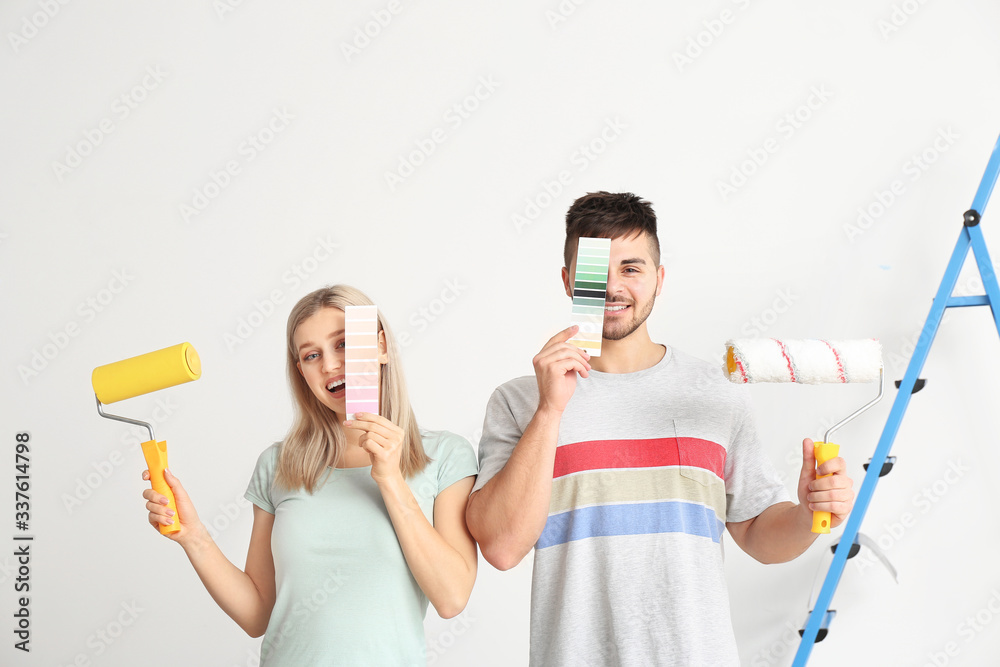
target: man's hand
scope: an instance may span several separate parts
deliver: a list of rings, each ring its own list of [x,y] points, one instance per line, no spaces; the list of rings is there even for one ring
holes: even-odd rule
[[[533,363],[539,390],[539,411],[551,411],[561,414],[575,391],[577,375],[587,378],[590,370],[589,355],[585,350],[567,342],[578,329],[578,325],[573,325],[553,336],[533,359]]]
[[[837,527],[846,520],[853,506],[855,495],[853,491],[853,481],[846,473],[846,461],[840,457],[835,457],[816,467],[813,441],[807,437],[803,442],[803,461],[798,488],[798,496],[801,507],[810,512],[823,511],[831,513],[831,527]]]

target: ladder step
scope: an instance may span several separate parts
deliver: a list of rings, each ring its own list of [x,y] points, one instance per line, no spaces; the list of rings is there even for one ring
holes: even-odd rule
[[[883,477],[889,473],[892,469],[896,461],[896,456],[888,456],[884,462],[878,476]],[[867,471],[871,462],[870,458],[868,462],[863,464],[864,471]]]
[[[918,378],[915,383],[911,394],[914,394],[918,392],[923,389],[926,383],[926,380],[922,378]],[[896,388],[899,389],[903,380],[896,380],[895,383]]]
[[[817,633],[814,643],[817,643],[825,639],[829,631],[829,625],[836,614],[836,610],[828,610],[824,616],[820,628]],[[798,630],[798,632],[801,638],[804,634],[804,628]],[[809,614],[812,615],[812,609]]]
[[[847,559],[850,559],[854,557],[859,553],[861,545],[856,539],[852,544],[848,552]],[[835,553],[838,545],[840,541],[830,546],[830,550]]]

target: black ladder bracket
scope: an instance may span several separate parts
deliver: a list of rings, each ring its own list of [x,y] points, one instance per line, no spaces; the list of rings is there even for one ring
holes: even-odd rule
[[[924,388],[926,384],[926,380],[922,378],[918,378],[915,382],[911,394],[915,394]],[[894,382],[897,391],[901,386],[903,380],[898,380]]]

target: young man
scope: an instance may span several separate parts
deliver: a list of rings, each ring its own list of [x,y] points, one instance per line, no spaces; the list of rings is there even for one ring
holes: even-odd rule
[[[820,465],[818,473],[832,476],[817,480],[812,441],[803,440],[803,463],[798,488],[799,505],[792,503],[761,451],[745,388],[727,382],[720,368],[650,340],[646,322],[664,281],[652,206],[635,195],[597,192],[576,200],[568,211],[563,285],[571,296],[577,243],[580,236],[612,238],[601,356],[593,358],[569,342],[575,326],[554,335],[533,360],[535,375],[515,379],[499,387],[490,398],[479,447],[480,473],[468,505],[467,522],[486,559],[500,570],[510,569],[535,548],[531,604],[531,665],[538,667],[593,665],[739,665],[723,569],[722,533],[725,528],[742,549],[763,563],[783,562],[799,556],[813,541],[811,511],[831,511],[833,526],[845,521],[854,501],[843,458]]]

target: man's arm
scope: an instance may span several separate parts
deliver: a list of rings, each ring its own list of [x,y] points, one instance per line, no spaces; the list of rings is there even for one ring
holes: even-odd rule
[[[466,518],[470,531],[479,544],[485,559],[498,569],[507,570],[517,565],[531,549],[540,536],[548,517],[555,453],[561,413],[538,410],[516,446],[504,468],[482,488],[471,495],[468,502]]]
[[[577,373],[586,378],[590,369],[588,355],[581,349],[566,342],[578,328],[573,326],[551,338],[533,360],[539,388],[539,404],[533,417],[518,441],[504,467],[480,489],[470,496],[467,507],[466,520],[471,533],[478,543],[485,559],[500,570],[507,570],[517,565],[532,548],[540,536],[548,517],[554,462],[562,413],[575,390]]]
[[[846,474],[846,462],[840,457],[834,458],[816,468],[812,440],[806,438],[803,442],[803,462],[798,487],[799,504],[788,502],[778,503],[769,507],[756,517],[746,521],[727,524],[727,529],[740,548],[760,562],[768,564],[786,562],[798,557],[814,542],[818,535],[811,532],[813,511],[831,511],[831,526],[836,527],[846,520],[853,506],[854,497],[853,482]],[[814,478],[817,473],[830,477]]]

